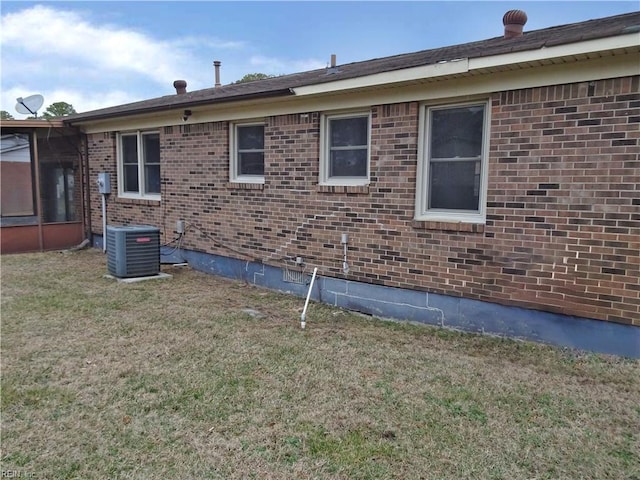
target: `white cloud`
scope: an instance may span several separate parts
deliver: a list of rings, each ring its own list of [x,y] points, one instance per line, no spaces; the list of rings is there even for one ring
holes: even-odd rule
[[[73,90],[56,89],[56,90],[45,92],[45,108],[55,102],[66,102],[73,105],[77,112],[88,111],[102,108],[106,105],[114,106],[141,100],[143,98],[138,98],[125,91],[119,90],[110,91],[102,95],[97,99],[95,95],[87,94]]]
[[[45,107],[55,101],[64,101],[73,104],[78,112],[169,94],[175,79],[188,79],[191,88],[201,88],[210,84],[213,70],[208,60],[204,66],[195,51],[204,45],[216,49],[239,49],[244,43],[218,40],[214,38],[188,36],[174,39],[157,39],[143,33],[117,26],[92,23],[82,12],[61,9],[39,5],[2,16],[0,27],[0,41],[2,45],[2,83],[1,108],[13,114],[16,96],[25,96],[36,92],[45,95]],[[57,98],[63,93],[67,98]]]
[[[130,71],[156,82],[163,82],[177,78],[187,68],[192,60],[190,53],[177,42],[158,40],[144,34],[114,26],[92,24],[84,20],[81,14],[75,11],[60,10],[45,6],[36,6],[18,12],[5,15],[2,19],[1,34],[3,49],[14,49],[16,53],[32,57],[49,66],[72,59],[89,67],[107,71]]]
[[[213,60],[218,59],[223,62],[222,83],[230,83],[249,73],[259,72],[278,75],[326,67],[327,61],[310,58],[298,60],[256,55],[249,58],[250,53],[259,52],[262,45],[252,45],[243,41],[232,41],[190,33],[178,38],[160,38],[128,27],[96,22],[90,12],[48,5],[38,5],[2,15],[0,24],[1,66],[0,109],[8,111],[17,118],[25,118],[15,112],[15,99],[37,93],[45,97],[45,108],[55,102],[62,101],[72,104],[78,112],[82,112],[175,93],[171,84],[177,79],[186,79],[190,91],[213,86],[214,77]],[[225,59],[225,52],[234,51]]]

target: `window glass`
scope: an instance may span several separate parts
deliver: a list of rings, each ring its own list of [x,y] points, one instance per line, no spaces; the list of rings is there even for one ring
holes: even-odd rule
[[[264,150],[264,125],[253,125],[251,126],[237,126],[238,136],[238,150]]]
[[[329,167],[329,177],[352,177],[367,176],[367,149],[358,149],[356,150],[332,150]]]
[[[427,195],[427,209],[479,212],[480,208],[480,191],[483,153],[484,105],[473,105],[451,108],[430,110],[429,135],[429,157]]]
[[[241,175],[264,175],[264,154],[261,152],[240,152],[238,155],[238,173]]]
[[[121,144],[122,150],[121,154],[122,158],[123,166],[124,183],[123,188],[125,192],[139,192],[138,171],[138,157],[137,134],[132,135],[125,135],[121,136]]]
[[[135,165],[124,165],[123,169],[124,177],[124,192],[132,192],[139,193],[138,172],[138,168],[137,164]]]
[[[122,156],[124,164],[137,164],[138,160],[137,145],[137,135],[124,135],[121,137],[122,143]]]
[[[429,208],[436,209],[478,210],[479,194],[480,161],[464,161],[456,162],[444,161],[442,162],[434,162],[431,167],[431,182],[429,192]]]
[[[159,133],[153,133],[151,134],[143,134],[144,167],[145,183],[145,193],[161,193],[160,170],[160,148]]]
[[[161,192],[160,165],[145,165],[145,192],[147,193],[160,194]]]
[[[120,135],[120,147],[119,158],[122,176],[119,183],[121,189],[121,193],[136,194],[140,196],[152,195],[157,197],[161,192],[160,145],[160,134],[156,132],[135,132]]]
[[[264,176],[264,125],[240,125],[236,127],[237,140],[236,157],[236,176]]]
[[[356,146],[362,146],[366,147],[368,143],[368,117],[351,118],[333,119],[330,121],[331,139],[331,147]]]
[[[479,157],[482,152],[484,110],[482,106],[463,107],[432,111],[431,128],[431,158],[460,158]]]
[[[358,178],[364,180],[368,178],[369,136],[369,118],[367,114],[362,116],[328,118],[326,122],[327,136],[323,170],[325,180],[334,180],[338,181],[342,178],[349,179]]]

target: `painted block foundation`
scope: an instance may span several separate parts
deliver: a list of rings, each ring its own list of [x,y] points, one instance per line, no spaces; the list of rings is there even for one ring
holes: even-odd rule
[[[320,302],[379,317],[421,323],[464,331],[508,337],[601,353],[640,358],[640,327],[501,305],[458,297],[368,284],[360,282],[324,277],[319,272],[310,298]],[[283,270],[277,267],[194,251],[183,250],[160,256],[163,263],[187,263],[193,268],[207,273],[244,281],[259,286],[303,297],[307,294],[308,285],[284,281]],[[94,246],[102,248],[102,237],[94,237]],[[314,320],[309,319],[310,326]]]

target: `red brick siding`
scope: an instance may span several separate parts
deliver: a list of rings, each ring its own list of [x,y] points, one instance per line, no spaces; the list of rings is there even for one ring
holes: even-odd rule
[[[372,106],[371,157],[371,184],[367,187],[327,187],[318,185],[320,113],[314,112],[265,118],[265,185],[241,185],[229,183],[228,122],[161,128],[162,205],[112,199],[109,210],[110,223],[146,223],[160,226],[170,241],[178,218],[192,225],[183,243],[186,248],[284,266],[284,259],[299,256],[326,275],[391,286],[416,289],[586,317],[640,325],[640,197],[639,119],[640,103],[638,77],[497,93],[491,96],[490,158],[487,224],[482,226],[414,221],[419,108],[418,102]],[[114,139],[109,135],[90,135],[91,178],[100,170],[114,173],[113,187],[117,192]],[[100,232],[100,198],[92,191],[93,232]],[[342,273],[342,233],[349,233],[348,274]]]
[[[639,137],[640,101],[638,77],[508,92],[493,96],[492,114],[489,211],[486,230],[502,243],[496,253],[503,256],[510,248],[513,265],[490,265],[496,284],[503,288],[495,295],[510,302],[522,302],[533,307],[578,315],[640,325],[640,212],[638,192],[640,185]]]

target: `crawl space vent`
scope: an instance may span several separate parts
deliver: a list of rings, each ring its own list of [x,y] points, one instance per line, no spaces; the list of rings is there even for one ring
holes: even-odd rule
[[[307,283],[307,276],[304,272],[300,271],[296,271],[287,269],[283,269],[283,281],[290,283],[303,284],[303,285]]]

